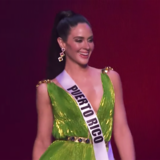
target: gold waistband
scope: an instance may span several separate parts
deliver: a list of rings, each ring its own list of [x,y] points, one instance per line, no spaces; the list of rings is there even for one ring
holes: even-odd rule
[[[72,136],[73,137],[68,137],[67,140],[69,141],[81,143],[92,144],[94,143],[90,140],[90,139],[82,137],[78,137]],[[107,148],[108,146],[108,142],[105,142],[106,146]]]

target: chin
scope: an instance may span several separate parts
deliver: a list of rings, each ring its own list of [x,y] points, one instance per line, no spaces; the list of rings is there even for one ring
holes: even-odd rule
[[[85,68],[88,64],[88,61],[84,62],[80,62],[78,63],[81,67]]]

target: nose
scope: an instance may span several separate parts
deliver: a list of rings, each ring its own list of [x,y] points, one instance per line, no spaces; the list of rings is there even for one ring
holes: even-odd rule
[[[87,41],[85,41],[84,46],[85,49],[89,50],[90,48],[89,42]]]

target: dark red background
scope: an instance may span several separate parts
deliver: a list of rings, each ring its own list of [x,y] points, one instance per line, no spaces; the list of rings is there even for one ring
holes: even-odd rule
[[[124,99],[127,113],[128,121],[134,140],[137,160],[160,160],[159,148],[160,142],[160,115],[159,95],[160,87],[159,83],[160,77],[160,0],[141,0],[137,1],[127,0],[69,0],[37,1],[33,0],[23,1],[14,0],[10,1],[1,0],[0,4],[0,36],[1,40],[0,55],[1,90],[0,113],[0,119],[1,125],[0,132],[1,136],[0,145],[0,160],[31,160],[32,147],[36,134],[37,117],[35,103],[35,86],[38,80],[44,79],[46,62],[46,54],[52,28],[53,24],[53,19],[57,11],[65,9],[71,9],[86,16],[91,23],[93,28],[95,39],[95,49],[89,64],[99,68],[110,65],[121,75],[124,93]],[[119,159],[115,145],[114,150],[116,160]]]

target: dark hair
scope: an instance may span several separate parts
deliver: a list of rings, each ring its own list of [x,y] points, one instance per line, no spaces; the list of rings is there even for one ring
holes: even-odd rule
[[[57,14],[54,21],[54,25],[52,31],[51,40],[48,53],[47,73],[46,76],[47,79],[52,79],[54,78],[64,70],[65,65],[65,57],[63,57],[64,60],[61,62],[58,61],[59,54],[61,51],[61,47],[60,49],[59,45],[57,41],[57,38],[60,37],[62,38],[64,42],[67,41],[68,36],[71,28],[72,27],[76,26],[79,23],[87,23],[90,27],[90,24],[86,18],[81,15],[77,14],[72,11],[62,11]]]

